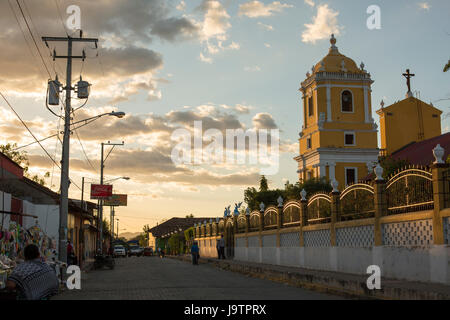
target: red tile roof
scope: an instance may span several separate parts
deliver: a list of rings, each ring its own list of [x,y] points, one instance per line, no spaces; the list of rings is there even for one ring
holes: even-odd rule
[[[397,151],[392,154],[392,158],[398,160],[407,160],[413,165],[422,165],[427,166],[432,164],[435,160],[432,149],[433,150],[439,143],[443,149],[444,148],[445,152],[443,160],[445,161],[450,153],[450,132],[427,140],[410,144]]]

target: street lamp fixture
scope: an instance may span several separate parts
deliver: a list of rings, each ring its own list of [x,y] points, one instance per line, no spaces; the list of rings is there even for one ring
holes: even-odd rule
[[[114,116],[118,118],[123,118],[126,114],[123,112],[112,112],[107,115],[109,115]]]

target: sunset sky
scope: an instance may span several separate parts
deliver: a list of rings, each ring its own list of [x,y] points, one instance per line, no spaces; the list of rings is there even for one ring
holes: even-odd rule
[[[171,133],[178,128],[192,128],[195,121],[202,121],[204,129],[280,129],[280,171],[269,178],[270,187],[283,187],[287,179],[294,184],[297,180],[297,164],[292,158],[298,154],[297,139],[302,123],[300,83],[310,69],[328,53],[330,33],[335,34],[340,52],[355,60],[358,65],[363,61],[375,82],[372,87],[372,104],[375,112],[383,99],[386,106],[404,98],[407,84],[401,74],[408,68],[417,75],[412,80],[412,87],[425,102],[430,102],[443,111],[443,131],[450,131],[450,121],[445,116],[450,105],[450,74],[441,72],[450,57],[450,2],[446,0],[417,1],[413,0],[382,1],[350,0],[223,1],[209,0],[99,0],[93,1],[21,0],[22,6],[47,67],[53,76],[57,73],[61,82],[65,82],[65,60],[53,61],[49,54],[56,45],[47,48],[40,40],[42,36],[79,36],[65,27],[67,6],[75,4],[81,8],[81,26],[85,37],[99,37],[99,51],[90,45],[75,45],[74,54],[79,54],[84,47],[88,58],[84,63],[76,61],[73,67],[73,83],[81,76],[92,84],[91,97],[86,106],[76,112],[75,120],[115,110],[127,112],[127,116],[122,119],[104,117],[73,134],[71,140],[70,178],[81,187],[81,177],[99,181],[100,142],[125,142],[125,146],[116,148],[107,160],[105,170],[106,180],[128,175],[132,180],[114,182],[114,193],[128,193],[128,206],[116,209],[122,233],[141,231],[144,224],[152,226],[165,219],[193,214],[197,217],[223,217],[224,207],[242,201],[245,188],[258,185],[260,166],[223,164],[205,165],[175,165],[169,157],[176,142],[171,140]],[[48,76],[16,1],[0,1],[0,89],[39,139],[58,133],[58,120],[44,107]],[[0,99],[0,144],[11,143],[25,145],[34,141],[4,102]],[[46,182],[56,192],[59,188],[59,172],[37,144],[24,148],[29,154],[32,172],[41,174],[47,170],[53,174]],[[374,3],[381,7],[381,30],[369,30],[366,25],[368,7]],[[44,147],[60,162],[62,145],[54,138],[43,142]],[[81,191],[72,184],[69,196],[80,199]],[[58,54],[66,54],[63,43],[55,47]],[[80,101],[73,99],[73,107],[80,106]],[[53,111],[59,114],[61,110],[56,106]],[[373,112],[373,117],[378,123],[378,116]]]

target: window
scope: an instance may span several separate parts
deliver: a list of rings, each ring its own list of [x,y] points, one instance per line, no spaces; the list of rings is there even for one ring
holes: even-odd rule
[[[345,168],[345,180],[346,186],[350,185],[355,183],[357,179],[357,169],[355,168]]]
[[[314,114],[314,107],[313,102],[313,98],[312,96],[308,98],[308,114],[309,116],[313,116]]]
[[[355,138],[355,133],[351,132],[345,132],[344,134],[345,140],[344,142],[345,146],[354,146],[356,145]]]
[[[342,92],[342,112],[353,112],[353,102],[352,93],[348,90],[346,90]]]
[[[312,143],[311,138],[308,138],[307,141],[307,149],[311,149],[312,147]]]

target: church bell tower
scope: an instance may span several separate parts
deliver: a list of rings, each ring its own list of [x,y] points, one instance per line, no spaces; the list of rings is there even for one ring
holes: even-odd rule
[[[299,141],[299,155],[295,159],[298,163],[299,180],[303,181],[314,178],[325,178],[330,181],[337,180],[341,189],[365,177],[371,172],[378,160],[379,151],[377,143],[377,126],[372,117],[371,94],[371,86],[373,82],[363,63],[358,67],[353,60],[340,53],[336,45],[336,39],[333,34],[330,40],[331,46],[327,55],[306,74],[306,78],[301,84],[300,90],[302,94],[303,102],[302,112],[304,121]]]

